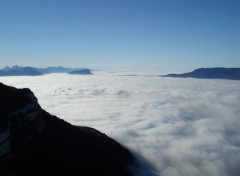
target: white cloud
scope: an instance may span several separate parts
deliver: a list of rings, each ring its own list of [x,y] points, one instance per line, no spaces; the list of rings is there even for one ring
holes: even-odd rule
[[[62,118],[76,125],[84,125],[93,127],[107,134],[126,146],[134,152],[147,159],[149,163],[145,163],[149,169],[156,167],[158,174],[162,176],[200,176],[204,175],[213,176],[237,176],[240,172],[240,130],[239,126],[240,122],[240,81],[218,80],[184,79],[178,79],[154,77],[136,76],[116,76],[110,74],[106,74],[87,76],[78,76],[63,74],[52,74],[48,75],[35,77],[1,77],[0,82],[20,88],[25,87],[31,88],[39,100],[40,105],[49,112]],[[138,175],[150,175],[139,170]]]

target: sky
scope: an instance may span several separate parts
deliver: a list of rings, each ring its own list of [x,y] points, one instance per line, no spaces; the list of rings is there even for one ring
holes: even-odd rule
[[[240,67],[240,0],[20,0],[0,0],[0,68],[8,65],[35,66],[42,67],[49,66],[86,67],[103,70],[134,70],[138,71],[142,70],[147,71],[189,71],[196,68],[203,67]]]
[[[240,110],[239,106],[240,102],[240,81],[236,81],[228,80],[169,78],[145,76],[119,76],[110,74],[102,75],[92,75],[84,76],[64,74],[49,74],[44,76],[6,77],[0,77],[0,81],[5,84],[20,88],[28,87],[33,91],[41,107],[52,114],[57,116],[75,125],[84,126],[89,126],[101,131],[119,142],[130,150],[138,160],[143,164],[135,170],[137,176],[239,176],[240,170],[239,164],[240,162]]]

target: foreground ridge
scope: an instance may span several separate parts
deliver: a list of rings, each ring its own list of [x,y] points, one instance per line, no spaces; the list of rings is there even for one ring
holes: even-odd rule
[[[26,176],[35,175],[39,176],[62,175],[117,175],[128,176],[133,175],[128,171],[128,167],[134,163],[134,158],[130,152],[115,141],[104,134],[92,128],[86,127],[80,127],[74,126],[50,114],[41,108],[36,98],[30,89],[17,89],[0,83],[0,166],[0,176]]]

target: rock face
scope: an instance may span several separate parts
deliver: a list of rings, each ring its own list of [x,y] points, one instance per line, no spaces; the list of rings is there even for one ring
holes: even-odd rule
[[[86,127],[80,127],[74,126],[56,117],[51,115],[42,109],[38,103],[36,98],[32,92],[28,89],[18,89],[6,86],[0,83],[0,169],[0,176],[29,176],[35,175],[39,176],[66,175],[105,175],[128,176],[132,175],[128,170],[129,166],[134,163],[134,159],[131,153],[115,141],[104,134],[92,128]]]
[[[196,78],[213,79],[225,79],[236,80],[240,80],[240,68],[200,68],[188,73],[178,74],[170,74],[162,76],[164,77],[172,77],[189,78]]]

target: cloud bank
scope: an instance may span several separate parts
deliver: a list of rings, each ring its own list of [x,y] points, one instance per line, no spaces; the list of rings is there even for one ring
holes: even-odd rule
[[[20,88],[24,87],[28,87],[32,89],[39,100],[40,105],[49,112],[62,118],[76,125],[83,125],[93,127],[103,132],[117,140],[138,155],[147,159],[157,170],[149,170],[147,174],[138,170],[137,175],[148,175],[151,171],[153,175],[170,176],[200,176],[204,175],[213,176],[237,176],[240,172],[240,105],[240,81],[218,80],[185,79],[136,76],[119,76],[108,74],[104,75],[82,76],[78,76],[62,74],[53,74],[37,77],[8,77],[0,78],[0,82]]]

